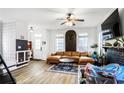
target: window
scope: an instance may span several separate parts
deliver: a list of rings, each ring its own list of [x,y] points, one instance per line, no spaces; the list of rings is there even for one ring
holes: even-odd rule
[[[64,35],[56,35],[56,51],[64,51]]]
[[[42,35],[40,34],[36,34],[34,35],[35,37],[35,49],[41,49],[41,39]]]
[[[41,47],[41,40],[40,39],[36,39],[35,42],[35,49],[40,49]]]
[[[87,51],[88,51],[88,34],[86,33],[82,34],[79,34],[78,39],[78,51],[82,52]]]

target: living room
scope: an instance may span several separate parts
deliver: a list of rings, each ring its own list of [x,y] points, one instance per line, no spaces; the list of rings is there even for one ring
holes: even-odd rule
[[[79,84],[83,84],[90,83],[92,84],[101,83],[100,79],[93,82],[88,81],[89,77],[84,76],[84,71],[85,67],[94,67],[94,69],[97,65],[100,69],[109,65],[106,62],[106,51],[109,51],[109,48],[113,49],[119,48],[119,54],[123,49],[123,43],[121,40],[122,34],[118,34],[116,38],[111,36],[110,34],[106,36],[104,34],[105,43],[102,39],[102,31],[107,27],[104,27],[104,23],[106,19],[116,11],[116,13],[118,12],[120,20],[120,24],[122,27],[122,33],[124,28],[123,24],[124,16],[123,18],[124,13],[124,9],[122,8],[64,8],[9,8],[1,8],[0,11],[0,40],[0,53],[7,67],[11,73],[14,79],[14,83],[21,84]],[[117,81],[115,82],[115,78],[111,77],[105,77],[101,72],[97,74],[99,74],[105,78],[103,83],[117,83]],[[115,63],[111,58],[109,55],[109,63]],[[117,64],[122,64],[122,60],[120,60]],[[117,43],[116,41],[117,37],[121,37],[119,39]],[[116,63],[114,66],[118,66]],[[106,82],[109,80],[111,82]],[[104,47],[103,44],[104,43]]]

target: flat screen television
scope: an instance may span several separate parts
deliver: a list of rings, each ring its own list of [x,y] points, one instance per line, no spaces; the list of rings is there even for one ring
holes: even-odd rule
[[[29,49],[28,48],[28,42],[29,41],[25,40],[16,39],[16,51],[21,51]]]
[[[102,23],[101,28],[102,26],[102,30],[103,40],[115,39],[114,38],[122,36],[122,30],[120,20],[118,9],[116,9],[106,20]]]

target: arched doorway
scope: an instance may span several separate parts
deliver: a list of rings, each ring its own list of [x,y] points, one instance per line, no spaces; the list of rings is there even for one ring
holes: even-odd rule
[[[73,30],[68,30],[65,35],[65,50],[68,51],[76,51],[76,32]]]

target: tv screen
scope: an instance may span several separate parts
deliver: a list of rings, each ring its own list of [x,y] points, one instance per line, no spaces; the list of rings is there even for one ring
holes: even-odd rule
[[[103,36],[103,40],[107,40],[112,39],[117,37],[122,36],[122,32],[121,27],[119,13],[117,8],[106,20],[102,23],[101,28],[102,26]]]
[[[25,40],[16,39],[16,51],[21,51],[29,49],[28,48],[28,42],[29,41]]]

